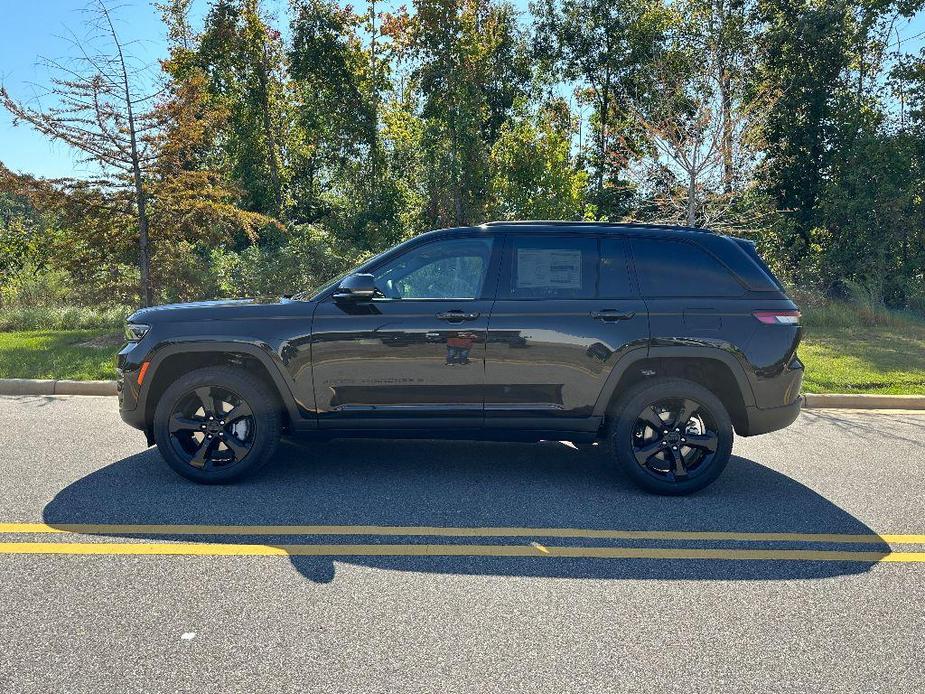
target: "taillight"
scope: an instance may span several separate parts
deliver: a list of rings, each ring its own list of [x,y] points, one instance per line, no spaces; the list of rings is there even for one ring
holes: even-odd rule
[[[761,322],[765,324],[792,325],[799,324],[801,313],[797,310],[784,310],[780,311],[757,311],[753,312],[753,316]]]

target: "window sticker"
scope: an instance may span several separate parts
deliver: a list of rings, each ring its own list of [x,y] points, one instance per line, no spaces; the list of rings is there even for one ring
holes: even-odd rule
[[[551,288],[556,289],[581,289],[581,271],[582,265],[581,250],[575,249],[517,249],[517,289]]]

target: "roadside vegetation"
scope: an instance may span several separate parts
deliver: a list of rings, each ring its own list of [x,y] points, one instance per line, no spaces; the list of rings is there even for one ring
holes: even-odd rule
[[[66,58],[44,63],[50,77],[40,103],[11,84],[0,84],[0,103],[17,125],[34,129],[82,161],[85,177],[50,180],[0,165],[0,376],[103,374],[114,348],[86,346],[87,337],[116,333],[134,306],[222,297],[291,294],[317,285],[370,255],[428,229],[506,219],[633,220],[707,227],[754,240],[774,272],[793,290],[805,314],[808,391],[918,392],[922,389],[925,289],[925,55],[910,52],[900,34],[925,1],[794,3],[787,0],[535,0],[528,15],[505,0],[415,0],[385,13],[382,4],[296,0],[276,6],[261,0],[204,0],[201,13],[187,0],[155,2],[167,38],[154,70],[133,70],[133,38],[110,0],[91,0]]]
[[[803,312],[804,335],[799,353],[807,368],[803,386],[804,393],[925,394],[925,318],[913,313],[894,311],[866,302],[855,303],[824,301],[804,295],[796,298]]]
[[[799,353],[806,366],[803,391],[819,393],[925,394],[925,320],[910,313],[894,311],[881,307],[823,300],[804,294],[796,298],[803,309],[804,337]],[[122,344],[122,322],[125,310],[96,310],[74,307],[0,310],[0,378],[111,379],[115,377],[115,356]]]
[[[39,330],[19,332],[0,332],[0,378],[60,379],[83,380],[110,380],[115,378],[115,356],[122,343],[122,333],[109,330]]]

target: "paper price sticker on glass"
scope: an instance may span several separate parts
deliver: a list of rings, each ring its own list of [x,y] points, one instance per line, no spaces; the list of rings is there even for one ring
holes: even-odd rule
[[[517,249],[517,281],[516,285],[518,289],[581,289],[582,255],[579,249]]]

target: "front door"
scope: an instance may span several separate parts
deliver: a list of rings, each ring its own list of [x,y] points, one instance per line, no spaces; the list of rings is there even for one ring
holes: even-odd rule
[[[630,350],[646,348],[649,335],[647,308],[638,294],[623,238],[573,234],[566,236],[537,234],[509,237],[502,262],[501,283],[492,313],[486,356],[486,426],[582,431],[596,427],[592,412],[616,361]]]
[[[493,292],[493,239],[484,235],[428,241],[370,270],[376,281],[377,297],[365,302],[325,300],[314,313],[312,348],[313,376],[320,426],[364,428],[425,428],[437,418],[445,425],[478,427],[482,425],[485,345]]]

